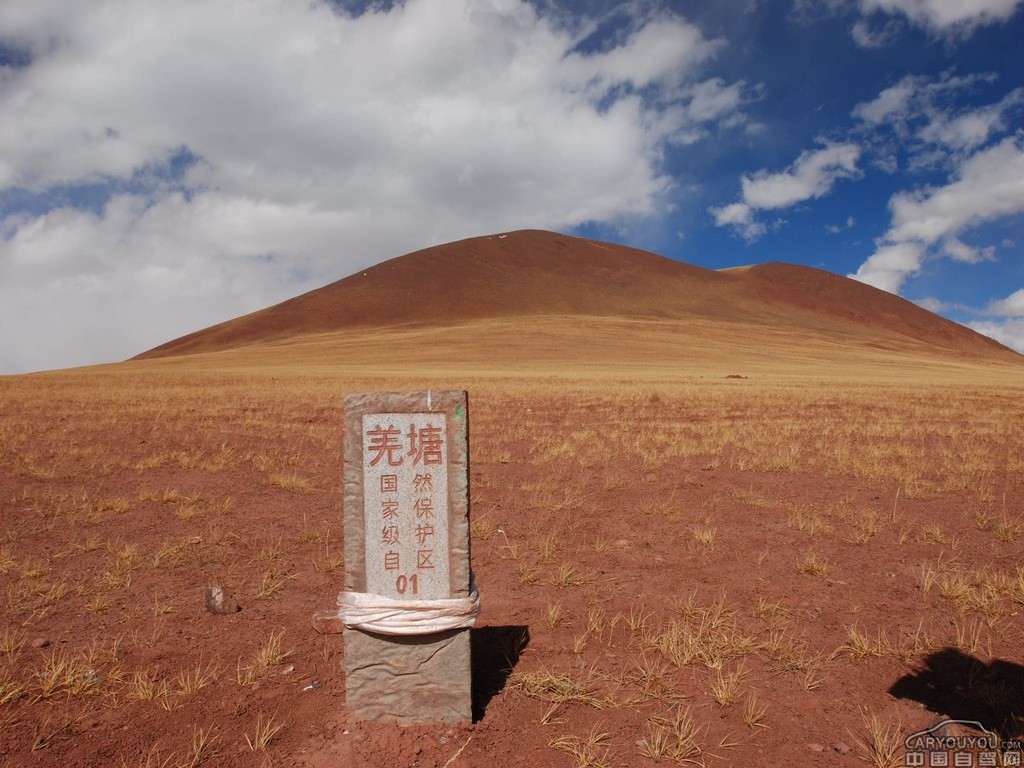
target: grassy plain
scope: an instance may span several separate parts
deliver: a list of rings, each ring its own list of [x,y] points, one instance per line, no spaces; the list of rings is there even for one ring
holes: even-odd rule
[[[1019,366],[864,355],[863,364],[824,367],[795,343],[788,366],[741,348],[730,356],[629,366],[591,353],[587,365],[549,360],[518,367],[513,345],[500,366],[468,354],[459,370],[429,358],[409,361],[420,340],[409,340],[401,364],[364,359],[342,364],[344,339],[333,337],[329,355],[288,347],[0,379],[0,752],[11,765],[198,766],[285,765],[560,766],[792,764],[901,765],[901,738],[946,716],[975,719],[1006,736],[1020,736],[1024,722],[1024,571],[1019,553],[1024,537],[1024,383]],[[330,606],[342,585],[341,398],[346,392],[429,387],[469,390],[473,565],[484,602],[476,661],[478,722],[471,726],[398,728],[353,722],[344,708],[341,637],[315,635],[308,618]],[[215,583],[231,589],[243,609],[220,617],[204,611],[202,589]]]

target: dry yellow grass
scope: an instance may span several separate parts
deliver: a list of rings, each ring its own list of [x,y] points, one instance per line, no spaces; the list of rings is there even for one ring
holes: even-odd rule
[[[875,665],[918,665],[934,649],[953,647],[985,661],[1011,654],[1005,638],[1020,635],[1024,577],[1014,566],[1022,515],[1024,395],[1018,372],[926,357],[882,360],[861,348],[857,370],[815,363],[821,348],[786,346],[788,359],[773,363],[746,344],[724,359],[681,364],[682,336],[653,337],[645,349],[610,348],[608,362],[583,368],[558,358],[540,362],[513,378],[473,343],[474,327],[451,333],[467,352],[461,365],[442,364],[421,348],[439,337],[408,329],[385,332],[418,368],[376,368],[350,335],[308,340],[272,358],[268,347],[185,360],[0,380],[0,465],[4,472],[3,509],[21,522],[0,531],[0,598],[11,622],[0,630],[0,708],[70,702],[85,709],[108,706],[155,726],[227,688],[256,702],[235,733],[203,731],[175,753],[176,761],[220,747],[247,751],[278,724],[270,696],[286,687],[263,661],[289,652],[288,663],[336,685],[336,671],[291,628],[305,625],[306,615],[288,625],[289,648],[263,630],[230,656],[180,659],[178,628],[191,633],[202,614],[193,598],[153,586],[199,573],[237,585],[245,608],[291,622],[289,598],[317,589],[328,607],[340,588],[340,397],[348,391],[454,386],[471,391],[475,558],[486,600],[501,622],[529,624],[533,640],[492,710],[528,729],[566,760],[720,760],[731,729],[752,736],[743,759],[793,736],[793,707],[826,707],[854,681],[872,680],[875,711],[886,705],[886,685]],[[88,667],[83,648],[45,649],[29,662],[27,642],[72,615],[86,642],[111,625],[134,641],[130,656]],[[880,614],[859,589],[881,594],[899,584],[911,586],[904,619]],[[884,760],[892,734],[857,721],[843,724],[864,738],[864,756]],[[737,523],[761,523],[788,546],[769,550],[736,539]],[[253,530],[249,515],[268,498],[283,522],[274,531]],[[505,328],[509,361],[543,324]],[[68,740],[61,720],[43,734],[52,754]],[[291,727],[264,740],[269,753],[297,738]],[[239,685],[200,680],[236,664]],[[155,538],[132,527],[147,514],[161,521]],[[533,615],[510,616],[520,598],[541,608]],[[68,529],[84,532],[74,541],[40,548]],[[966,560],[963,552],[992,552],[990,565]],[[494,746],[484,721],[472,746]],[[584,326],[575,331],[584,356],[593,345]],[[779,577],[803,582],[790,593],[774,586]],[[738,550],[747,580],[734,578]],[[622,561],[634,579],[619,581]],[[329,362],[309,365],[311,351]],[[593,715],[608,719],[594,732]]]

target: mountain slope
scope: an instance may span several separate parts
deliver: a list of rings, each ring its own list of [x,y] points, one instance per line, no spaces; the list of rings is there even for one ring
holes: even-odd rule
[[[140,355],[142,359],[228,350],[260,343],[294,341],[314,335],[342,332],[450,328],[484,321],[535,324],[539,318],[616,318],[626,321],[659,321],[658,328],[671,328],[673,333],[721,331],[723,343],[729,343],[730,333],[763,331],[766,341],[784,336],[795,342],[802,337],[861,344],[887,349],[929,350],[940,354],[1008,360],[1020,357],[992,340],[931,313],[903,299],[845,277],[806,267],[776,263],[718,271],[706,270],[632,248],[541,231],[528,231],[474,238],[429,248],[390,260],[283,303],[179,338]]]

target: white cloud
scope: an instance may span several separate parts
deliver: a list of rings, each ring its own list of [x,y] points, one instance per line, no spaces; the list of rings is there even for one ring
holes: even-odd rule
[[[829,192],[837,179],[857,176],[856,164],[861,150],[854,144],[829,145],[821,150],[803,152],[788,170],[773,174],[762,169],[750,177],[744,176],[741,181],[744,201],[757,209],[774,209],[788,207],[798,202],[813,198],[820,198]]]
[[[886,239],[892,241],[917,240],[930,245],[941,238],[956,234],[968,227],[1004,216],[1024,211],[1024,149],[1011,137],[970,157],[961,165],[957,180],[938,188],[926,188],[914,192],[897,194],[890,201],[892,224]]]
[[[941,187],[920,189],[913,192],[896,194],[890,199],[891,225],[874,254],[851,276],[894,293],[899,292],[906,278],[919,272],[928,248],[939,243],[941,253],[957,260],[972,263],[991,258],[995,252],[989,248],[972,248],[959,241],[959,235],[967,229],[989,221],[1024,212],[1024,150],[1014,138],[1007,138],[1000,143],[978,152],[960,164],[956,179]]]
[[[1004,115],[1024,103],[1024,88],[1017,88],[1012,91],[998,103],[964,112],[956,116],[952,116],[938,112],[933,113],[932,120],[919,131],[919,136],[924,142],[942,145],[957,150],[969,150],[984,144],[996,133],[1006,128]]]
[[[902,25],[899,20],[891,19],[879,26],[873,27],[866,19],[860,19],[851,27],[851,35],[855,43],[862,48],[876,48],[884,46],[894,41],[902,29]]]
[[[698,28],[675,17],[665,16],[644,24],[630,34],[623,44],[599,53],[571,53],[562,65],[582,83],[596,83],[602,90],[611,85],[626,83],[645,85],[650,83],[677,84],[685,78],[686,73],[712,56],[725,43],[705,39]],[[643,55],[637,55],[637,51],[643,51]]]
[[[696,84],[691,88],[688,94],[689,98],[688,113],[690,118],[696,122],[707,122],[723,118],[741,116],[739,110],[744,101],[743,83],[726,84],[721,78],[713,78]]]
[[[666,145],[695,141],[715,127],[740,124],[744,86],[702,74],[722,44],[677,15],[637,17],[621,40],[584,54],[579,45],[593,25],[543,13],[522,0],[422,0],[347,16],[321,0],[181,3],[154,0],[41,1],[0,4],[0,29],[7,43],[31,52],[30,67],[4,70],[0,118],[0,189],[21,188],[65,203],[44,215],[15,214],[0,223],[0,371],[121,358],[206,324],[254,309],[407,250],[474,234],[523,227],[567,228],[589,221],[613,221],[656,213],[673,182],[660,165]],[[87,183],[122,191],[92,213],[76,209],[75,186]],[[184,150],[197,160],[180,179],[169,168]]]
[[[767,227],[754,219],[752,208],[744,203],[734,203],[723,207],[709,209],[715,219],[716,226],[730,226],[746,240],[750,242],[755,241],[767,232]]]
[[[990,246],[978,248],[967,245],[955,237],[951,237],[943,243],[943,248],[944,254],[956,261],[969,264],[974,264],[984,261],[990,261],[994,259],[995,254],[995,250],[994,246]]]
[[[976,331],[992,338],[1008,347],[1024,354],[1024,320],[1008,320],[1006,321],[977,321],[965,323],[966,325]]]
[[[935,297],[923,297],[925,298],[909,299],[914,303],[934,313],[963,313],[971,315],[975,315],[979,314],[978,309],[969,305],[959,302],[942,300]]]
[[[827,224],[825,227],[826,232],[830,234],[838,234],[846,230],[854,227],[856,222],[854,216],[848,216],[844,224],[840,225]]]
[[[877,249],[874,254],[867,259],[851,277],[892,293],[898,293],[907,277],[920,271],[924,255],[924,249],[917,243],[898,243],[883,246]]]
[[[1020,289],[1004,299],[993,302],[988,306],[986,311],[990,314],[1007,317],[1024,317],[1024,289]]]
[[[900,120],[907,112],[913,96],[919,91],[920,79],[908,75],[894,85],[884,89],[874,100],[857,104],[852,111],[853,116],[875,125],[887,122],[894,122]]]
[[[861,12],[867,15],[876,12],[906,17],[911,23],[936,34],[946,35],[969,36],[979,27],[1005,22],[1017,12],[1022,0],[860,0]]]
[[[1024,109],[1024,88],[1014,88],[996,103],[959,108],[956,103],[980,84],[994,82],[993,74],[980,74],[956,76],[949,72],[933,79],[920,76],[907,76],[881,92],[875,99],[857,104],[851,114],[861,122],[859,131],[878,154],[873,163],[891,173],[899,168],[893,147],[879,142],[888,128],[894,131],[902,150],[908,154],[907,167],[911,170],[951,167],[975,150],[985,145],[1017,124]]]
[[[924,298],[914,299],[911,301],[919,306],[933,313],[939,313],[949,308],[949,304],[946,302],[934,297],[922,297]]]
[[[786,208],[803,201],[822,197],[830,191],[837,180],[858,176],[857,162],[861,150],[856,144],[841,144],[828,144],[822,149],[803,152],[787,170],[774,173],[763,170],[741,178],[742,201],[720,208],[710,208],[717,226],[732,226],[748,241],[755,240],[766,232],[766,227],[753,219],[754,211]]]

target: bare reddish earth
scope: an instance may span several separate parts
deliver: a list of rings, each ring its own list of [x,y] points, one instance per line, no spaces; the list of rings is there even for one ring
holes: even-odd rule
[[[1024,718],[1024,579],[1018,550],[1024,534],[1024,390],[1020,355],[888,294],[818,270],[774,264],[713,273],[626,248],[538,231],[464,241],[402,257],[280,305],[186,337],[121,365],[0,380],[0,766],[456,766],[866,765],[871,717],[891,727],[894,741],[947,715],[977,721],[1007,737],[1019,735]],[[473,638],[475,724],[405,728],[356,722],[345,709],[342,639],[313,633],[308,619],[341,589],[341,398],[346,391],[462,387],[469,389],[473,566],[485,605]],[[693,753],[650,757],[654,737],[686,716],[694,723]],[[213,583],[233,590],[243,610],[223,617],[204,611],[201,594]],[[258,753],[246,741],[268,717],[284,728]],[[287,656],[263,665],[255,657],[277,636]],[[738,679],[737,699],[722,705],[716,692],[730,676]]]

